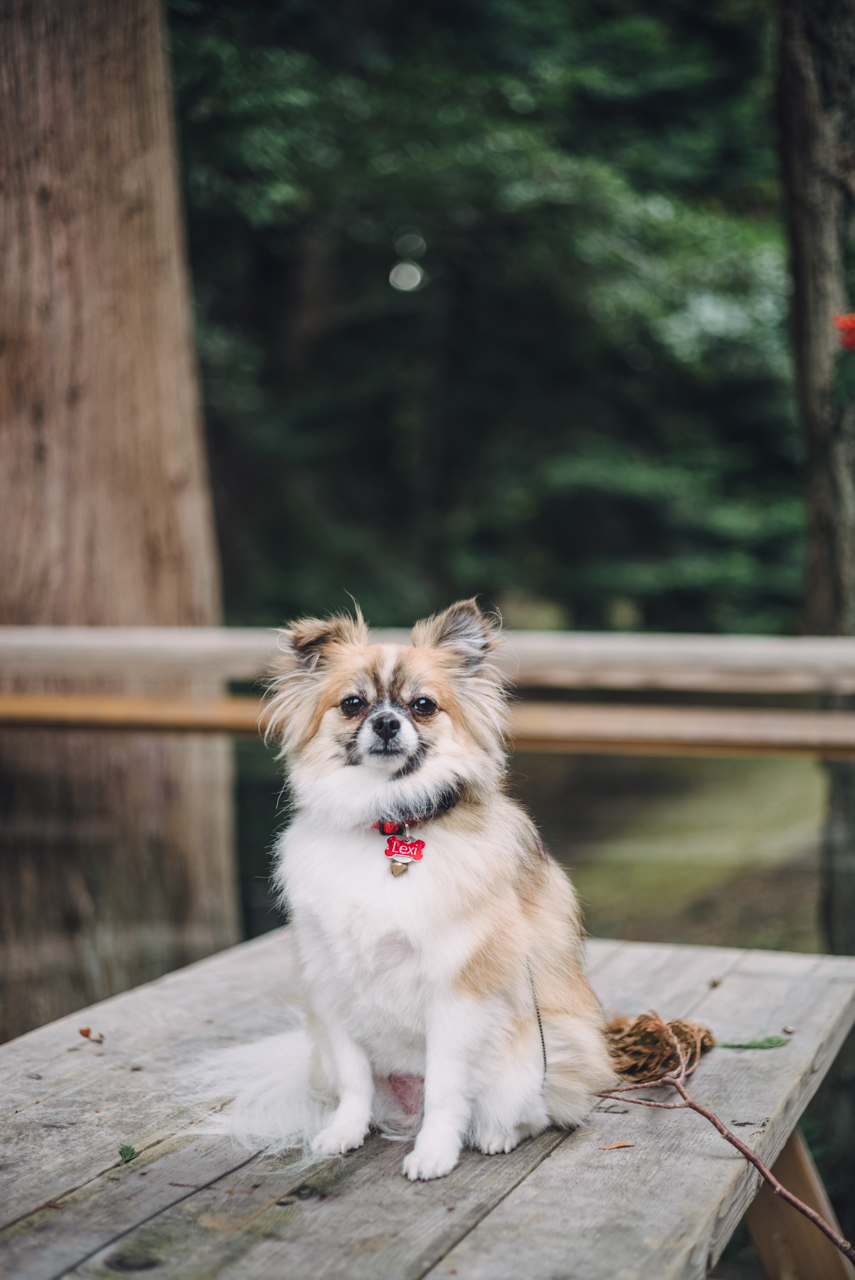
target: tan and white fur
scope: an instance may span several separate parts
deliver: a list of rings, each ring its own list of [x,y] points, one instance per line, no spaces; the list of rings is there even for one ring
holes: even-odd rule
[[[464,1143],[488,1153],[506,1152],[551,1124],[572,1127],[586,1115],[594,1092],[613,1081],[599,1006],[583,972],[579,913],[571,884],[544,847],[530,816],[504,790],[505,699],[500,679],[490,662],[499,629],[469,600],[415,625],[411,646],[370,645],[362,617],[301,620],[280,635],[284,656],[267,714],[268,733],[282,744],[296,815],[279,843],[276,878],[290,913],[300,964],[306,1020],[301,1049],[284,1055],[282,1071],[304,1072],[305,1083],[280,1082],[295,1119],[277,1122],[278,1134],[308,1128],[312,1152],[325,1157],[360,1147],[372,1125],[405,1133],[421,1123],[402,1170],[410,1180],[442,1177],[455,1166]],[[423,860],[394,877],[375,821],[403,819],[423,816],[409,836],[426,842]],[[545,1074],[534,992],[542,1020],[547,1066]],[[312,1090],[317,1107],[296,1096],[300,1088]]]

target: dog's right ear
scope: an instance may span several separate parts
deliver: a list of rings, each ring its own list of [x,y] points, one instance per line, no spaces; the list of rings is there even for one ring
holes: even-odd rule
[[[279,741],[283,755],[298,747],[313,731],[312,727],[317,707],[318,681],[314,675],[322,676],[325,663],[337,647],[368,644],[368,630],[358,606],[355,618],[337,614],[326,619],[306,618],[299,620],[277,633],[278,656],[273,663],[268,688],[269,698],[262,712],[261,723],[265,742]]]
[[[355,619],[344,615],[332,615],[326,619],[306,618],[295,621],[290,627],[279,631],[277,637],[278,649],[284,656],[286,662],[278,664],[308,672],[316,670],[323,662],[331,646],[348,644],[363,645],[368,643],[368,631],[361,612],[357,607]]]

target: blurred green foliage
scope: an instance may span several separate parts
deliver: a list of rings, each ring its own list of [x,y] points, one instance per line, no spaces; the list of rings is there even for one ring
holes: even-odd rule
[[[502,605],[510,624],[775,632],[796,629],[802,574],[801,446],[795,423],[786,335],[786,265],[778,219],[771,103],[773,9],[762,0],[428,0],[412,7],[384,0],[171,0],[170,23],[200,351],[229,621],[261,624],[344,605],[351,591],[375,624],[404,623],[463,594]]]

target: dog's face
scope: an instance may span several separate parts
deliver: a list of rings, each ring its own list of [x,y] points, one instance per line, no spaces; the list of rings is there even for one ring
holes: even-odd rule
[[[324,727],[340,755],[348,765],[370,765],[399,777],[416,771],[428,752],[436,750],[459,712],[452,684],[442,666],[431,654],[409,654],[396,646],[371,646],[357,658],[355,654],[344,662],[327,690],[327,700],[333,699]],[[342,688],[347,691],[339,698]]]
[[[500,757],[504,702],[500,682],[487,661],[497,639],[497,627],[468,600],[416,625],[412,634],[413,646],[370,645],[362,617],[302,620],[280,635],[285,655],[283,669],[272,685],[274,695],[267,716],[268,733],[280,739],[293,771],[298,769],[303,782],[357,769],[366,786],[411,781],[425,791],[469,777],[479,762],[494,766]]]

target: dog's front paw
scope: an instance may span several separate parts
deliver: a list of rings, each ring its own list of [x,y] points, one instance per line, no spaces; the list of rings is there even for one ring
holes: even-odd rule
[[[456,1165],[459,1157],[459,1145],[450,1143],[418,1143],[413,1151],[404,1159],[402,1172],[412,1181],[419,1180],[430,1180],[447,1175]]]
[[[352,1126],[339,1125],[334,1122],[316,1136],[310,1145],[313,1154],[324,1157],[342,1154],[362,1146],[368,1129],[356,1129]]]

